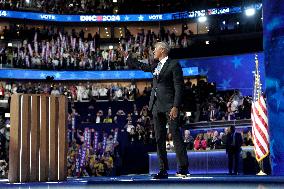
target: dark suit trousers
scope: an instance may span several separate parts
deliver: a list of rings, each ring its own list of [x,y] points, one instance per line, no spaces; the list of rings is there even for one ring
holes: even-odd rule
[[[166,124],[169,123],[169,130],[172,135],[173,139],[174,146],[179,167],[179,169],[187,170],[188,168],[188,161],[187,152],[180,131],[178,118],[171,120],[169,118],[169,112],[159,112],[157,107],[154,103],[153,112],[154,128],[155,132],[155,136],[157,144],[157,152],[159,160],[160,168],[160,170],[168,170],[168,164],[166,146],[166,139],[167,133]]]
[[[233,166],[234,164],[234,174],[237,174],[239,171],[239,163],[240,155],[240,151],[239,149],[235,149],[233,148],[229,150],[228,155],[228,161],[229,161],[228,163],[229,173],[232,174]]]

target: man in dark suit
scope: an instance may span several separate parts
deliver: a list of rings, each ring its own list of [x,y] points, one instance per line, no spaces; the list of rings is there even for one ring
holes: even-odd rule
[[[227,135],[226,148],[226,152],[228,155],[228,163],[229,173],[230,175],[234,174],[237,175],[239,170],[239,163],[241,148],[243,141],[242,137],[240,133],[236,132],[235,127],[234,125],[230,126],[229,132]],[[232,173],[233,165],[234,162],[234,173]]]
[[[154,176],[154,179],[168,179],[168,164],[166,146],[166,138],[167,132],[166,125],[169,124],[169,130],[172,135],[177,159],[179,165],[179,169],[176,175],[184,177],[188,175],[188,161],[187,152],[182,137],[179,126],[179,111],[182,104],[182,95],[184,87],[184,82],[182,69],[180,65],[177,61],[171,60],[168,56],[170,49],[167,43],[163,42],[159,42],[155,44],[154,56],[155,60],[158,60],[158,63],[148,64],[141,63],[126,53],[122,52],[126,58],[126,62],[129,67],[133,67],[144,71],[153,73],[153,85],[149,105],[149,109],[152,111],[154,124],[155,134],[157,145],[157,151],[160,167],[159,173]]]

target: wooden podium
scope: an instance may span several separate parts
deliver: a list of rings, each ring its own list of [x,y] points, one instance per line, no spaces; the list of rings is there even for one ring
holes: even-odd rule
[[[14,94],[11,99],[10,110],[10,136],[9,159],[9,171],[8,178],[10,183],[21,182],[28,182],[61,181],[66,180],[67,176],[67,152],[68,148],[67,133],[67,125],[68,105],[67,98],[62,95],[58,96],[48,95],[38,95],[18,94]]]

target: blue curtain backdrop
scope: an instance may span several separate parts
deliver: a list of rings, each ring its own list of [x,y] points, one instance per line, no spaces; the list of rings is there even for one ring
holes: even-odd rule
[[[264,57],[263,53],[249,53],[251,54],[246,54],[227,56],[213,57],[194,59],[180,60],[180,64],[184,67],[198,67],[200,76],[201,75],[207,76],[209,82],[216,82],[218,91],[219,90],[240,89],[243,95],[247,95],[251,96],[253,91],[254,79],[253,72],[255,69],[255,54],[259,55],[258,56],[259,62],[259,66],[263,88],[265,88],[264,81],[265,77],[264,66]]]
[[[263,10],[264,32],[264,38],[265,60],[266,82],[266,93],[268,105],[268,116],[270,132],[270,152],[272,171],[272,175],[284,175],[284,124],[284,100],[283,96],[284,92],[284,65],[283,63],[284,57],[284,1],[283,0],[264,0]]]

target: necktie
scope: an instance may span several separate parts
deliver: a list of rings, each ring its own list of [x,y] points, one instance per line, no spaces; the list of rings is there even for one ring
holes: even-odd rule
[[[162,68],[162,64],[163,63],[159,62],[156,68],[156,75],[160,75],[159,74]]]

